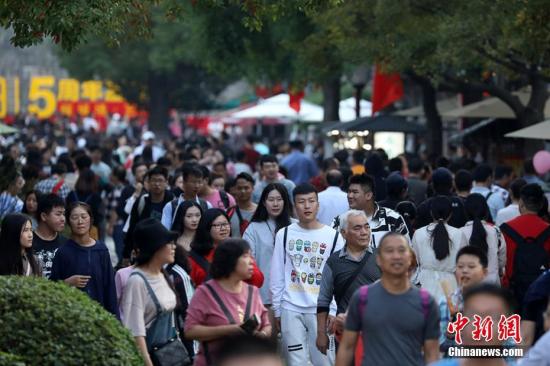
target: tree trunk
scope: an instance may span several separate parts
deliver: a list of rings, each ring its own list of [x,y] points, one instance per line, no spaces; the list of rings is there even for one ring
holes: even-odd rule
[[[324,83],[322,88],[323,92],[323,96],[324,122],[338,121],[340,120],[339,115],[340,91],[340,76],[338,75],[328,80]]]
[[[531,93],[529,101],[525,107],[517,116],[518,120],[523,128],[536,123],[544,121],[545,118],[544,113],[545,106],[549,96],[547,88],[547,83],[539,77],[534,76],[530,78]]]
[[[548,99],[549,95],[546,82],[538,77],[533,76],[530,80],[531,90],[531,94],[527,105],[518,113],[516,113],[517,118],[522,128],[541,122],[545,120],[544,112],[546,103]],[[524,153],[526,157],[532,156],[539,150],[544,148],[543,140],[529,140],[528,144],[524,139]]]
[[[149,101],[149,129],[161,136],[169,136],[168,127],[169,110],[168,99],[168,94],[166,86],[168,81],[164,75],[152,73],[149,77],[148,83]]]
[[[442,141],[442,119],[437,108],[436,90],[430,81],[426,79],[422,79],[420,83],[422,91],[422,96],[424,113],[427,121],[427,141],[428,153],[435,156],[440,156],[443,150]]]

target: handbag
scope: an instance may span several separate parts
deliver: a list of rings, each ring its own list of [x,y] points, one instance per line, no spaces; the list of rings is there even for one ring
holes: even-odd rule
[[[179,338],[176,329],[172,324],[173,312],[162,311],[159,301],[149,283],[142,273],[135,271],[130,275],[138,275],[144,280],[147,290],[151,298],[155,305],[157,312],[155,319],[147,332],[146,340],[150,356],[152,361],[155,366],[188,366],[192,365],[192,360],[186,348]],[[154,343],[154,337],[163,339],[164,343]]]
[[[193,364],[190,358],[187,350],[177,335],[166,343],[160,346],[156,346],[151,349],[150,356],[152,361],[155,366],[188,366]]]

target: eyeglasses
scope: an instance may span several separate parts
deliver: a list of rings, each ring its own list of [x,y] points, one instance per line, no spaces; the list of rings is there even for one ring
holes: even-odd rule
[[[217,224],[212,224],[212,228],[214,228],[218,230],[222,228],[227,228],[231,225],[228,223],[219,223]]]

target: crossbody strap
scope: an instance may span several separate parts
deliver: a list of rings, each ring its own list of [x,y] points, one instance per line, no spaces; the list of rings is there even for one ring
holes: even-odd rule
[[[230,312],[221,299],[218,294],[210,284],[206,283],[204,284],[206,287],[208,289],[221,309],[225,315],[230,324],[236,324],[235,320]]]
[[[338,231],[336,231],[336,233],[334,237],[333,243],[330,254],[331,256],[335,250],[335,248],[339,235]]]
[[[133,271],[130,276],[136,275],[142,278],[144,282],[148,292],[151,298],[155,305],[158,314],[162,312],[162,309],[157,297],[156,296],[153,290],[145,276],[141,273],[136,271]]]
[[[283,241],[284,259],[284,264],[286,264],[286,246],[288,230],[288,226],[287,225],[284,229]]]
[[[251,308],[252,304],[253,286],[249,284],[248,287],[248,294],[246,308],[244,318],[246,321],[250,316]]]
[[[340,289],[339,292],[337,289],[337,295],[335,292],[335,298],[338,298],[338,300],[342,299],[346,294],[351,285],[361,272],[363,269],[367,261],[371,254],[368,250],[367,250],[361,261],[359,262],[358,266],[354,272],[353,272],[345,283]]]

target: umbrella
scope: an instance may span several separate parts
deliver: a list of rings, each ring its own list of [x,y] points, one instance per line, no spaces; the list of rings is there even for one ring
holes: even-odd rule
[[[232,118],[239,119],[248,119],[252,118],[256,119],[273,118],[308,121],[322,121],[323,111],[322,107],[304,100],[301,101],[301,107],[298,113],[289,106],[289,94],[280,94],[266,99],[260,102],[255,106],[242,110],[231,115]]]
[[[19,130],[15,128],[2,123],[0,123],[0,135],[16,133],[20,132],[19,131]]]
[[[416,133],[420,133],[426,130],[424,126],[414,123],[406,121],[406,118],[394,115],[377,115],[379,116],[362,118],[356,120],[342,125],[338,129],[342,131],[360,131],[367,130],[371,132],[393,132]]]
[[[526,127],[506,134],[505,137],[517,138],[534,139],[550,140],[550,119],[545,121],[544,121],[537,124]]]
[[[470,104],[448,111],[441,113],[441,116],[445,118],[492,118],[513,119],[517,118],[511,108],[500,99],[492,97],[482,100],[482,101]],[[529,101],[530,94],[524,91],[512,93],[519,98],[524,105]],[[545,106],[544,113],[545,117],[550,117],[550,99]]]

